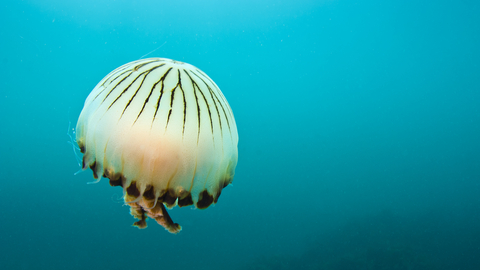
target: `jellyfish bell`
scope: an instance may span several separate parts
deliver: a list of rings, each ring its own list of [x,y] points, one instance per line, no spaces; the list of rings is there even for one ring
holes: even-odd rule
[[[108,178],[111,186],[122,186],[124,193],[124,200],[131,208],[131,214],[139,220],[133,224],[140,228],[146,228],[146,217],[154,219],[171,233],[178,233],[182,227],[172,221],[165,207],[194,205],[201,210],[217,202],[223,188],[232,182],[237,161],[238,134],[232,110],[219,88],[204,72],[189,64],[162,58],[149,58],[131,62],[117,68],[100,81],[87,98],[77,123],[76,132],[76,141],[83,155],[83,169],[91,168],[95,179]]]

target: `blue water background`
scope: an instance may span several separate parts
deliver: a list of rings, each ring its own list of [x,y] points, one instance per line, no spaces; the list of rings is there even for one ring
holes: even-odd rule
[[[480,269],[480,2],[471,0],[455,1],[418,1],[288,0],[124,1],[63,0],[7,1],[0,3],[0,269],[381,269]],[[215,206],[208,209],[176,208],[170,211],[172,218],[183,226],[181,234],[172,235],[150,220],[146,230],[135,229],[128,207],[122,205],[120,187],[112,188],[105,179],[95,185],[85,184],[93,180],[91,171],[73,175],[79,170],[67,134],[69,123],[75,124],[86,97],[99,80],[118,66],[141,57],[155,49],[148,57],[164,57],[191,63],[206,72],[222,89],[235,114],[239,133],[239,161],[233,185],[226,188]]]

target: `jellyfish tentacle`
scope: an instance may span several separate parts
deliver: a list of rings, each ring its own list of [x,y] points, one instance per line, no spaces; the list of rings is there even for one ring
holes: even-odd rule
[[[86,183],[89,184],[96,184],[100,182],[101,181],[101,177],[100,177],[94,181],[88,182]]]
[[[125,204],[136,203],[138,202],[143,198],[140,196],[135,199],[131,201],[127,201],[127,198],[125,198]]]
[[[75,158],[77,163],[80,168],[82,167],[81,164],[82,160],[79,155],[77,151],[80,151],[80,149],[77,144],[77,141],[72,137],[75,136],[75,129],[71,128],[71,121],[69,121],[69,124],[67,132],[67,136],[69,137],[69,141],[66,142],[72,145],[72,149],[74,153]],[[72,132],[72,134],[69,133]]]

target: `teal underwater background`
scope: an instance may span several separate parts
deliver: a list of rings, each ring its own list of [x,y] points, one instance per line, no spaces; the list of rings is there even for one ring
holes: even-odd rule
[[[140,1],[68,1],[52,0],[8,1],[0,3],[0,269],[388,269],[480,269],[480,2],[472,0],[446,1],[263,0],[223,1],[218,0]],[[239,161],[233,185],[226,187],[216,205],[205,210],[178,207],[170,211],[172,218],[184,227],[178,235],[172,235],[150,219],[146,230],[135,229],[127,206],[122,206],[122,189],[110,187],[106,179],[94,185],[87,185],[93,178],[90,170],[74,175],[79,169],[67,135],[70,123],[74,126],[88,94],[103,77],[120,65],[140,58],[152,51],[147,57],[165,57],[193,64],[207,73],[221,88],[235,113],[239,134]]]

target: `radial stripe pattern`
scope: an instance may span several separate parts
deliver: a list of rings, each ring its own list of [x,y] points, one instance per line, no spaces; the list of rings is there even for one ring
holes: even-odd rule
[[[87,98],[77,124],[77,142],[84,156],[84,168],[92,168],[95,178],[102,176],[109,178],[112,185],[123,187],[127,204],[133,203],[132,208],[137,210],[135,217],[139,218],[141,223],[145,221],[145,216],[156,216],[149,210],[152,205],[183,206],[193,204],[200,208],[205,208],[217,201],[222,189],[232,182],[238,155],[237,150],[238,138],[237,129],[232,111],[225,97],[213,80],[202,71],[192,65],[164,58],[149,58],[128,63],[114,70],[99,82]],[[173,223],[156,219],[157,222],[174,231]]]

